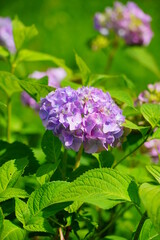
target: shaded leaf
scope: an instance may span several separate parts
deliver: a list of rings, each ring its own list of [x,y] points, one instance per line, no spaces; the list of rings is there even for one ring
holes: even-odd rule
[[[3,47],[1,45],[0,48],[0,57],[8,57],[9,55],[9,51]]]
[[[144,135],[145,135],[149,129],[151,127],[147,126],[149,127],[145,126],[147,127],[139,126],[130,121],[126,119],[125,118],[125,122],[123,124],[124,127],[131,129],[137,130],[141,132],[143,136]]]
[[[58,137],[55,136],[52,131],[47,130],[44,134],[42,140],[42,144],[41,142],[42,149],[46,156],[46,160],[49,162],[56,162],[59,158],[60,157],[62,144]]]
[[[129,106],[133,107],[134,105],[133,106],[133,101],[130,95],[126,92],[122,90],[116,89],[113,89],[109,90],[109,92],[111,96],[112,97],[116,99],[121,101],[121,102],[125,103]]]
[[[45,218],[39,217],[35,217],[31,219],[27,225],[24,225],[24,228],[29,231],[34,232],[44,232],[55,233],[55,232],[51,226]]]
[[[0,202],[2,202],[12,198],[25,198],[29,197],[28,193],[24,190],[23,189],[13,188],[7,188],[7,189],[0,193]]]
[[[27,204],[23,201],[17,198],[15,200],[15,213],[17,218],[23,225],[27,224],[28,220],[29,222],[30,214]]]

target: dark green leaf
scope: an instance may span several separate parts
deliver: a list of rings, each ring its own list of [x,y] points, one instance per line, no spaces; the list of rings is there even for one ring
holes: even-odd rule
[[[1,236],[1,240],[13,240],[11,239],[18,240],[24,240],[26,235],[26,231],[20,228],[8,220],[4,220],[4,224],[3,231]]]
[[[55,162],[59,159],[61,152],[62,143],[61,142],[58,138],[59,137],[54,136],[52,131],[47,130],[44,134],[43,136],[42,143],[41,142],[42,149],[46,156],[46,160],[50,162]]]

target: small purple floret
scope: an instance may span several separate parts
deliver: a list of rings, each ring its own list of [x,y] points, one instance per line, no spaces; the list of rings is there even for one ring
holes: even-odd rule
[[[155,139],[151,140],[147,142],[144,143],[144,145],[148,151],[150,156],[151,156],[152,160],[154,163],[158,163],[160,158],[159,159],[160,153],[160,140],[158,139]]]
[[[122,136],[123,132],[122,124],[125,120],[121,110],[115,103],[112,99],[109,93],[104,93],[102,90],[91,87],[83,87],[76,90],[69,87],[64,88],[60,88],[55,91],[48,94],[45,98],[41,99],[40,116],[44,125],[47,129],[52,130],[54,135],[58,136],[59,138],[67,149],[72,149],[78,151],[81,145],[83,144],[85,152],[90,153],[98,152],[103,150],[107,150],[109,146],[113,147],[117,143],[118,139]]]
[[[16,49],[13,36],[12,25],[11,19],[7,17],[6,18],[0,17],[0,45],[4,46],[5,47],[10,51],[8,52],[15,53],[16,51]]]
[[[135,3],[131,2],[129,2],[125,5],[119,2],[115,2],[113,8],[109,7],[106,8],[104,13],[96,13],[94,19],[94,23],[95,29],[97,29],[101,34],[106,35],[108,34],[112,31],[116,33],[116,34],[124,39],[127,45],[148,45],[152,39],[153,33],[150,26],[151,18],[151,17],[143,12]]]
[[[47,72],[42,72],[36,71],[29,75],[29,79],[30,78],[40,79],[47,76],[48,78],[48,86],[50,86],[54,88],[58,88],[60,87],[60,83],[66,76],[66,71],[62,68],[51,68],[46,71]],[[25,92],[22,92],[21,97],[21,99],[24,105],[26,105],[38,111],[40,106],[39,105],[30,95]]]

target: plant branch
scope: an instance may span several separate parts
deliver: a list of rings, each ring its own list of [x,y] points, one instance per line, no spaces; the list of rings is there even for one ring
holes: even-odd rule
[[[11,128],[11,101],[10,97],[8,97],[7,106],[7,134],[6,132],[7,137],[7,141],[10,142]]]
[[[142,215],[142,217],[140,221],[136,230],[133,240],[138,240],[139,238],[140,233],[144,223],[147,218],[148,218],[146,212]]]
[[[81,146],[76,157],[76,162],[74,167],[74,171],[75,170],[79,167],[80,163],[81,156],[83,151],[83,144],[81,144]]]

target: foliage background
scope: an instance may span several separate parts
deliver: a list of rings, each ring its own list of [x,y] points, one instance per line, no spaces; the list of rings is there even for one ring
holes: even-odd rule
[[[102,12],[106,6],[112,6],[114,0],[105,0],[101,1],[95,0],[68,0],[70,1],[62,0],[36,0],[32,1],[24,0],[1,0],[0,7],[0,16],[9,16],[13,19],[16,14],[25,25],[30,25],[34,23],[38,29],[39,35],[30,42],[29,48],[52,54],[53,55],[65,59],[67,64],[72,68],[76,68],[74,53],[74,49],[84,59],[92,71],[94,73],[103,73],[106,63],[106,56],[102,51],[96,52],[92,52],[88,46],[88,41],[99,34],[94,30],[93,23],[93,17],[96,11]],[[153,82],[157,81],[157,77],[151,73],[134,61],[129,60],[126,55],[125,49],[120,49],[117,54],[112,67],[111,72],[118,73],[124,73],[139,86],[137,90],[139,92],[143,89],[145,89],[147,84]],[[160,66],[160,62],[159,54],[160,48],[159,42],[160,36],[160,24],[159,26],[160,18],[159,12],[160,2],[157,0],[140,0],[142,1],[135,0],[134,2],[138,4],[140,8],[141,8],[152,17],[152,28],[154,33],[154,37],[148,47],[148,51],[150,51]],[[48,63],[38,63],[27,68],[28,73],[36,69],[42,70],[48,67]],[[121,3],[126,3],[126,0],[122,0]]]

